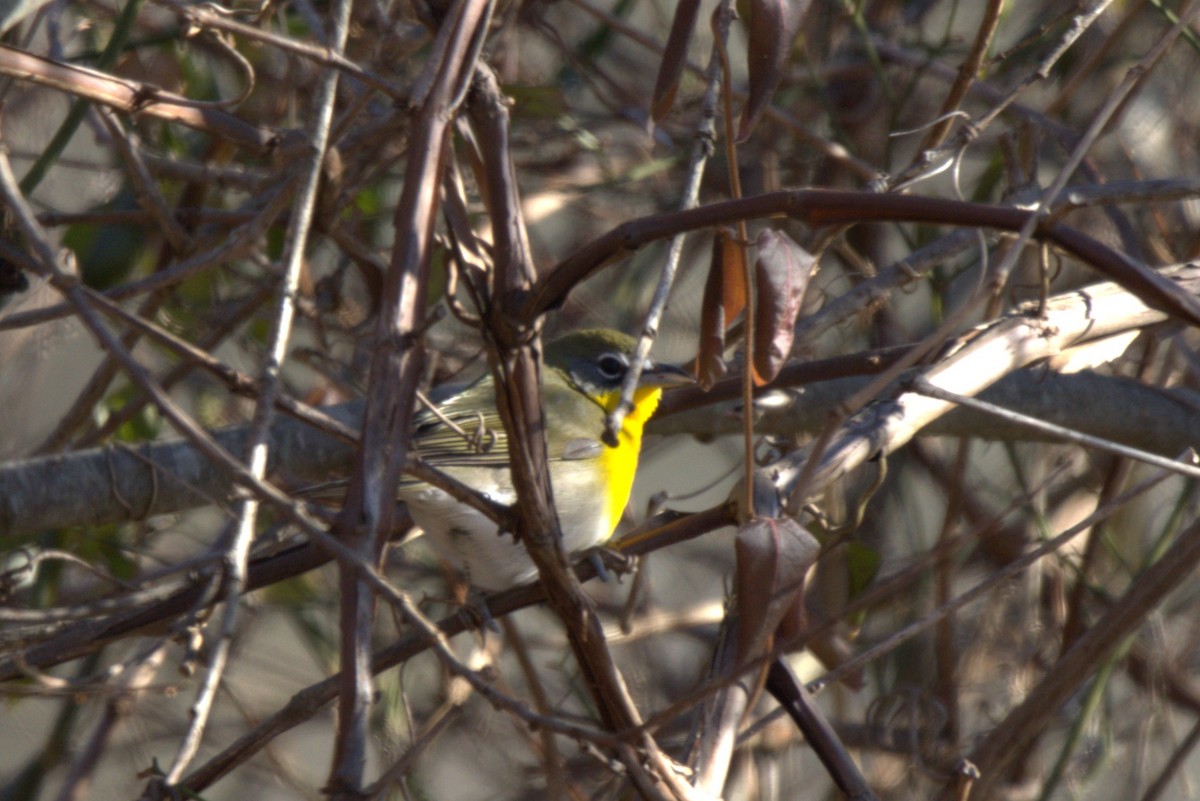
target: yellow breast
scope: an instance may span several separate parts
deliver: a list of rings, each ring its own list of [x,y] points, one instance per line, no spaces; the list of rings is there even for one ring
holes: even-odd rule
[[[661,387],[643,387],[636,390],[634,396],[634,408],[626,416],[618,436],[618,447],[605,447],[602,459],[602,468],[607,476],[607,508],[606,517],[607,533],[605,540],[612,536],[628,503],[638,465],[644,424],[654,413],[661,397]],[[603,399],[603,404],[608,412],[619,402],[619,393],[613,393]]]

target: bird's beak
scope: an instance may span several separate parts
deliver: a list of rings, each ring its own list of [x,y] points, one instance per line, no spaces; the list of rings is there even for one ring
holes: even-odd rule
[[[642,372],[639,383],[639,387],[659,387],[663,388],[688,385],[696,383],[696,377],[689,371],[675,365],[663,364],[652,361],[647,361]]]

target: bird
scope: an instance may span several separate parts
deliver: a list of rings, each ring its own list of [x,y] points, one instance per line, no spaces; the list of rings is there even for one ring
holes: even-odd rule
[[[549,475],[565,551],[571,556],[607,542],[615,531],[630,497],[641,448],[643,427],[656,410],[664,388],[695,382],[691,373],[679,367],[647,360],[614,444],[605,442],[606,418],[620,404],[621,388],[634,359],[636,339],[612,329],[581,329],[566,334],[544,347],[542,391]],[[487,375],[458,393],[415,415],[409,453],[478,492],[492,502],[511,506],[517,500],[511,477],[507,438],[497,408],[493,376]],[[501,532],[488,516],[431,484],[405,476],[397,490],[416,524],[425,532],[438,554],[455,568],[473,588],[490,592],[527,584],[537,578],[537,571],[524,546],[510,533]]]

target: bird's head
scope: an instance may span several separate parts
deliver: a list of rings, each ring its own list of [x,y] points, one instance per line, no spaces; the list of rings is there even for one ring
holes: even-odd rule
[[[546,345],[544,360],[547,367],[560,371],[580,391],[611,412],[619,400],[621,387],[631,366],[636,347],[636,339],[621,332],[608,329],[585,329],[569,333]],[[691,373],[673,365],[659,363],[648,359],[643,367],[634,399],[635,407],[641,407],[643,402],[653,401],[652,411],[663,388],[691,383],[695,380]]]

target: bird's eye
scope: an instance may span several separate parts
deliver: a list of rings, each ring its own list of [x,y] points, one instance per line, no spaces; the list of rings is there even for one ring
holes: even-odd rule
[[[619,378],[624,375],[626,368],[626,363],[620,356],[613,354],[605,354],[598,359],[596,364],[604,378],[615,379]]]

